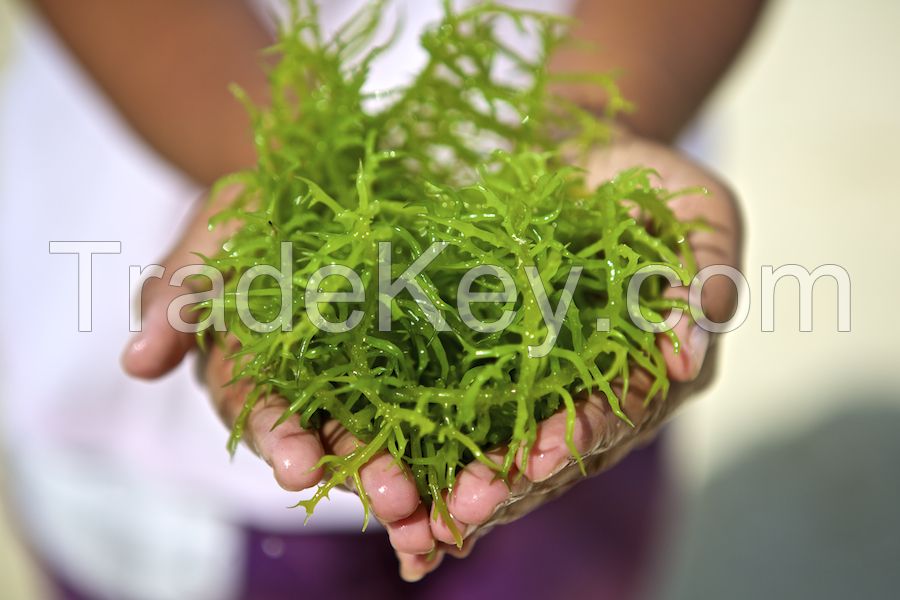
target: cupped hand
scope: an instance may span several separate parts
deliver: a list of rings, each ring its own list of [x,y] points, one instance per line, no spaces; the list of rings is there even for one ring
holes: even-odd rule
[[[444,555],[466,556],[478,538],[495,526],[517,519],[568,489],[584,477],[566,447],[566,413],[560,412],[541,423],[524,472],[521,451],[510,474],[511,488],[484,465],[475,461],[462,471],[446,501],[457,528],[466,537],[462,549],[455,547],[450,529],[439,515],[430,513],[421,502],[410,472],[382,451],[359,471],[375,517],[384,525],[400,562],[402,577],[415,581],[437,567]],[[638,370],[633,373],[623,408],[634,425],[633,429],[611,412],[604,396],[590,395],[577,403],[573,440],[589,476],[600,473],[654,435],[667,416],[686,398],[710,381],[713,365],[708,333],[684,318],[674,328],[683,346],[677,354],[667,336],[658,337],[672,384],[667,400],[643,403],[650,377]],[[740,244],[740,222],[733,195],[709,173],[668,147],[635,138],[621,138],[610,147],[591,156],[588,166],[593,183],[598,183],[633,165],[651,165],[660,175],[660,185],[673,190],[701,186],[710,193],[687,195],[672,200],[670,206],[681,220],[703,219],[710,229],[692,232],[689,240],[700,268],[719,263],[737,268]],[[157,378],[174,369],[195,346],[195,335],[177,331],[166,319],[169,303],[178,296],[195,291],[185,286],[169,286],[168,279],[177,268],[199,262],[196,254],[215,254],[230,231],[228,223],[211,232],[207,225],[210,217],[230,202],[237,190],[232,190],[207,203],[193,216],[177,245],[164,261],[165,277],[148,281],[142,295],[144,329],[126,346],[122,363],[127,372],[139,378]],[[327,423],[319,430],[306,430],[294,418],[274,426],[288,404],[282,398],[272,396],[258,400],[249,416],[243,440],[272,468],[275,480],[286,490],[298,491],[317,485],[325,473],[317,465],[323,454],[349,454],[361,443],[334,421]],[[253,385],[249,380],[228,384],[234,371],[227,347],[213,346],[206,357],[204,372],[215,408],[228,426],[235,422]],[[719,276],[704,284],[702,302],[704,313],[715,322],[727,320],[734,304],[735,292],[731,282]],[[673,288],[669,294],[687,297],[687,288]],[[497,448],[492,457],[501,462],[505,448]]]
[[[159,378],[172,370],[196,347],[195,334],[180,331],[171,325],[168,318],[169,304],[177,297],[199,291],[191,287],[190,278],[181,286],[170,285],[170,277],[181,267],[203,263],[197,255],[214,255],[236,224],[225,223],[211,231],[208,225],[210,217],[232,202],[238,192],[237,188],[223,190],[211,201],[204,201],[190,218],[179,241],[162,263],[166,271],[161,279],[148,279],[141,293],[142,330],[128,343],[122,356],[122,366],[129,375],[145,379]],[[319,431],[301,428],[298,419],[291,419],[274,426],[288,405],[282,397],[271,396],[258,399],[249,415],[242,440],[272,468],[275,481],[288,491],[300,491],[317,485],[325,473],[317,464],[324,454],[348,454],[361,443],[335,422],[326,423]],[[360,470],[361,481],[375,517],[384,525],[396,550],[407,556],[423,555],[432,551],[435,546],[426,509],[421,502],[412,475],[383,451],[374,457]],[[253,386],[250,380],[240,380],[232,383],[234,363],[228,356],[236,347],[236,341],[226,337],[224,345],[213,344],[204,358],[202,373],[208,386],[214,407],[228,428],[235,423]],[[190,315],[181,314],[186,322]]]
[[[524,467],[521,449],[507,483],[481,462],[472,462],[459,475],[446,503],[457,529],[465,537],[462,548],[456,548],[450,528],[436,512],[431,516],[431,532],[438,544],[437,551],[429,556],[398,554],[402,573],[407,580],[417,580],[436,568],[445,553],[464,558],[471,551],[477,539],[496,526],[518,519],[569,489],[584,477],[566,444],[566,413],[563,409],[539,425],[536,440]],[[622,405],[634,428],[612,413],[604,395],[591,394],[577,402],[573,440],[588,475],[597,475],[612,466],[636,447],[652,439],[668,416],[684,401],[711,382],[716,354],[710,343],[710,334],[685,315],[673,329],[682,345],[677,353],[667,335],[659,334],[658,339],[672,384],[666,400],[656,398],[648,404],[643,401],[651,383],[648,373],[635,369],[630,376],[628,393]],[[680,220],[702,220],[709,228],[692,232],[688,238],[700,269],[717,264],[737,268],[740,261],[741,233],[740,219],[733,194],[709,172],[669,147],[637,138],[623,137],[608,148],[591,155],[587,166],[594,185],[614,176],[617,172],[640,164],[654,168],[659,174],[659,185],[671,190],[704,187],[708,193],[678,196],[669,205]],[[721,323],[729,319],[736,303],[735,285],[725,277],[713,277],[704,282],[701,303],[703,314],[713,322]],[[670,288],[667,295],[687,299],[688,288]],[[507,450],[499,447],[491,456],[500,463]]]

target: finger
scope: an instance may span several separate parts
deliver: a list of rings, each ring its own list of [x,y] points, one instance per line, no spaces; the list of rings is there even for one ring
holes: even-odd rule
[[[664,358],[669,378],[674,381],[685,382],[694,380],[699,374],[704,364],[710,341],[710,335],[705,329],[693,322],[689,314],[682,314],[670,333],[674,334],[678,342],[678,349],[669,334],[662,333],[657,336],[657,341]],[[688,294],[687,290],[683,288],[672,288],[665,293],[667,297],[687,300]]]
[[[496,472],[481,462],[473,461],[464,468],[458,476],[448,500],[448,510],[457,519],[466,525],[480,525],[486,522],[495,512],[500,505],[510,498],[510,490],[507,482],[500,478]],[[502,451],[498,450],[487,453],[488,459],[502,464],[506,449]],[[509,480],[514,480],[518,473],[514,466],[509,474]]]
[[[365,465],[360,470],[360,478],[376,518],[383,523],[392,523],[410,516],[420,504],[418,491],[411,474],[405,466],[398,464],[388,452],[383,451],[378,453]],[[330,451],[337,455],[347,455],[363,444],[343,428],[338,422],[333,420],[326,423],[322,430],[323,439]]]
[[[437,551],[429,555],[419,555],[396,552],[399,563],[400,575],[403,580],[409,582],[415,582],[421,580],[424,576],[433,571],[439,566],[443,559],[445,554],[443,551]]]
[[[729,192],[722,186],[709,179],[706,184],[711,196],[701,197],[690,195],[673,200],[672,207],[681,220],[702,219],[711,229],[692,232],[688,238],[697,263],[698,272],[715,265],[737,268],[739,249],[737,243],[738,218]],[[677,350],[674,342],[669,335],[659,334],[659,345],[663,353],[669,376],[672,380],[681,382],[692,381],[698,376],[703,366],[710,340],[709,332],[699,323],[694,323],[692,315],[683,314],[673,329],[679,346]],[[730,317],[736,302],[736,291],[731,281],[726,277],[711,277],[702,281],[702,292],[698,298],[690,298],[693,304],[692,311],[717,323],[725,321]],[[673,287],[666,291],[666,297],[689,300],[689,290],[685,287]],[[701,283],[698,279],[692,284],[696,286]]]
[[[324,452],[317,432],[302,428],[298,418],[291,418],[275,426],[289,405],[284,399],[276,396],[267,396],[257,400],[248,416],[243,438],[244,442],[271,466],[276,480],[280,486],[289,491],[299,491],[316,485],[323,477],[323,469],[317,465]],[[215,345],[210,351],[207,363],[206,376],[214,407],[229,428],[237,421],[244,408],[248,395],[253,391],[253,383],[248,380],[239,380],[229,384],[232,375],[234,363],[226,358],[226,350]]]
[[[669,205],[677,218],[683,221],[700,221],[706,226],[689,233],[688,240],[696,262],[698,271],[703,276],[710,272],[703,269],[718,266],[736,269],[740,266],[741,222],[733,193],[717,179],[680,156],[670,154],[670,161],[663,161],[661,173],[665,184],[672,189],[702,185],[708,194],[688,194],[674,198]],[[698,376],[703,366],[710,340],[709,332],[687,315],[683,315],[673,330],[681,346],[678,352],[669,336],[660,336],[660,346],[664,355],[670,378],[676,381],[691,381]],[[731,316],[737,301],[737,290],[729,278],[722,276],[707,276],[692,282],[692,289],[703,289],[699,297],[691,298],[692,311],[717,323],[727,321]],[[676,287],[666,291],[669,298],[689,299],[688,287]]]
[[[700,187],[705,188],[707,194],[685,194],[671,199],[669,205],[679,221],[701,221],[707,228],[690,232],[688,238],[699,270],[716,264],[738,269],[741,259],[742,230],[740,217],[734,195],[725,185],[704,169],[670,147],[629,135],[626,131],[618,131],[617,142],[605,150],[592,155],[589,165],[590,181],[596,183],[609,179],[622,170],[637,164],[650,164],[659,175],[662,186],[672,191]],[[661,334],[659,342],[664,354],[671,379],[678,381],[694,380],[701,370],[709,343],[709,334],[688,322],[689,316],[685,314],[675,331],[682,345],[681,351],[677,352],[668,337]],[[733,284],[725,277],[713,277],[704,283],[698,308],[711,320],[718,323],[729,319],[736,303],[736,294]],[[672,288],[666,296],[688,299],[686,288]]]
[[[528,455],[526,465],[524,451],[520,450],[516,457],[516,465],[529,481],[536,482],[545,481],[563,469],[573,457],[567,442],[568,412],[562,409],[538,425],[535,441]],[[579,455],[587,454],[606,440],[614,437],[616,429],[630,426],[613,414],[605,398],[594,393],[585,399],[575,403],[575,415],[572,433],[572,444]]]
[[[439,551],[456,559],[463,559],[468,557],[474,549],[477,539],[471,538],[465,540],[461,548],[456,547],[455,545],[442,543],[438,545]]]
[[[677,197],[671,201],[670,206],[677,218],[682,221],[698,221],[704,223],[704,228],[689,232],[688,240],[696,261],[698,272],[710,267],[721,266],[738,269],[740,265],[740,251],[742,240],[740,217],[733,194],[726,186],[708,174],[701,172],[696,175],[694,185],[701,185],[707,190],[707,195],[689,194]],[[737,298],[735,286],[727,276],[711,276],[702,281],[702,296],[696,304],[711,321],[720,322],[727,320],[733,312]],[[691,175],[681,173],[678,178],[679,182]],[[680,290],[679,295],[686,297],[685,290]],[[666,185],[675,188],[666,180]]]
[[[148,295],[141,310],[142,318],[141,330],[134,335],[126,346],[121,357],[122,368],[131,376],[143,379],[155,379],[169,372],[180,363],[186,354],[195,344],[194,334],[179,331],[170,325],[167,314],[169,303],[177,296],[187,292],[178,288],[171,288],[152,296]]]
[[[411,474],[406,467],[401,465],[387,452],[381,452],[360,469],[360,477],[365,491],[370,501],[376,517],[383,523],[392,523],[410,516],[420,504],[419,494]]]
[[[438,510],[436,504],[432,504],[430,524],[432,536],[437,540],[446,544],[455,545],[456,543],[453,532],[448,524]],[[470,529],[469,525],[460,521],[451,513],[450,518],[454,527],[458,531],[460,536],[465,537]],[[447,501],[447,497],[445,493],[444,498],[445,504]]]
[[[316,432],[301,428],[298,418],[292,418],[275,426],[287,407],[287,403],[279,398],[268,398],[251,412],[248,422],[249,441],[253,444],[260,455],[272,468],[276,480],[283,489],[290,491],[299,491],[317,485],[324,475],[323,468],[316,466],[324,453],[321,443]]]
[[[662,186],[673,191],[702,187],[707,193],[682,194],[671,199],[668,205],[681,222],[698,221],[706,225],[706,229],[691,231],[688,239],[699,268],[720,264],[738,268],[741,260],[742,224],[735,197],[728,187],[706,170],[675,150],[665,145],[632,136],[619,130],[616,143],[606,149],[592,154],[588,164],[589,184],[594,185],[614,177],[619,172],[636,164],[650,164],[658,175]],[[733,308],[735,299],[734,288],[725,277],[711,279],[704,287],[703,309],[710,318],[717,321],[727,319]]]
[[[232,186],[221,191],[219,195],[210,201],[201,198],[198,208],[188,219],[181,237],[167,257],[161,262],[164,269],[162,277],[149,279],[139,291],[136,299],[141,317],[141,330],[130,339],[123,351],[121,362],[125,371],[132,376],[147,379],[157,378],[167,373],[180,363],[189,350],[195,346],[195,334],[180,331],[171,325],[168,313],[170,305],[175,298],[196,291],[189,280],[178,286],[169,285],[174,274],[183,267],[203,263],[197,254],[211,256],[217,253],[222,242],[237,226],[235,222],[224,223],[212,231],[208,225],[210,217],[232,202],[240,192],[240,187]],[[186,306],[181,315],[182,320],[189,322],[193,317]]]
[[[390,543],[398,553],[419,555],[431,553],[435,548],[436,543],[432,535],[429,520],[428,511],[421,503],[412,514],[407,517],[394,522],[385,524],[385,528],[388,532]]]

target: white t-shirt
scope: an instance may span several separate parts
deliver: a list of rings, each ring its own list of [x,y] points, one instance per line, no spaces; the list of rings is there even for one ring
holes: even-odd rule
[[[242,448],[231,462],[225,450],[227,432],[214,414],[188,363],[157,383],[130,380],[121,372],[117,358],[129,337],[129,266],[154,264],[174,241],[191,204],[201,193],[142,144],[44,24],[27,14],[15,33],[9,60],[0,80],[0,386],[5,457],[13,505],[28,536],[48,561],[84,587],[118,598],[225,598],[233,583],[226,574],[239,572],[241,539],[235,524],[250,524],[275,530],[300,529],[305,516],[301,509],[285,509],[311,493],[287,493],[277,487],[267,466]],[[396,46],[373,69],[372,86],[386,89],[403,82],[425,59],[416,42],[422,26],[440,17],[440,0],[397,2],[406,24]],[[50,241],[121,241],[121,253],[93,256],[92,332],[78,332],[78,284],[76,256],[49,253]],[[359,529],[363,514],[357,498],[339,491],[317,508],[309,530]],[[321,13],[326,30],[335,28],[362,0],[328,0]],[[568,2],[515,2],[560,11]]]

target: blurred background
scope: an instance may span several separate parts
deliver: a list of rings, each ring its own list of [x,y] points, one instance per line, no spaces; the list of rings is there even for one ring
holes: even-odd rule
[[[887,308],[900,291],[892,262],[900,256],[894,244],[900,213],[895,181],[900,163],[900,81],[890,73],[900,57],[900,3],[878,0],[850,4],[837,1],[790,0],[773,3],[747,53],[706,110],[703,121],[714,134],[707,154],[743,200],[748,236],[745,266],[754,302],[748,323],[725,339],[718,383],[685,411],[673,426],[674,456],[684,493],[657,589],[659,598],[893,598],[900,583],[896,562],[900,554],[900,471],[895,467],[900,454],[900,375],[895,344],[900,327]],[[799,333],[797,284],[784,279],[777,290],[775,333],[760,332],[760,266],[797,263],[809,269],[832,262],[846,268],[852,280],[852,332],[838,333],[834,282],[823,279],[815,290],[813,332]]]
[[[895,345],[900,329],[891,311],[900,295],[900,279],[893,272],[900,210],[896,181],[900,166],[900,82],[896,73],[900,52],[900,4],[894,0],[785,0],[772,3],[747,52],[703,112],[700,131],[686,142],[730,182],[743,202],[748,235],[745,266],[753,304],[746,324],[723,340],[718,383],[681,412],[669,435],[679,494],[672,512],[668,545],[660,562],[654,596],[663,599],[889,597],[900,587],[900,514],[900,468],[900,366]],[[786,279],[776,289],[776,332],[761,333],[759,295],[761,266],[793,264],[812,269],[824,264],[840,264],[852,279],[852,332],[837,333],[836,285],[825,278],[815,287],[814,332],[799,333],[797,283]],[[39,599],[42,583],[15,534],[16,523],[0,518],[0,596]],[[17,14],[9,0],[0,0],[0,41],[6,41]]]

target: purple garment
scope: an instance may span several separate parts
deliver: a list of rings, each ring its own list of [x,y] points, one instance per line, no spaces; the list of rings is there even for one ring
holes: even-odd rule
[[[358,598],[369,600],[409,598],[482,600],[548,598],[607,600],[633,600],[641,595],[659,538],[660,520],[666,492],[661,443],[657,442],[632,454],[610,472],[588,480],[519,521],[498,528],[480,540],[469,557],[460,561],[447,557],[437,571],[415,584],[406,584],[399,578],[397,563],[385,534],[338,534],[287,535],[250,529],[246,531],[247,557],[241,598],[249,600],[284,600],[300,598]],[[59,596],[68,600],[88,599],[57,578]]]

